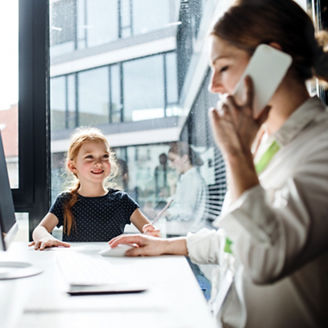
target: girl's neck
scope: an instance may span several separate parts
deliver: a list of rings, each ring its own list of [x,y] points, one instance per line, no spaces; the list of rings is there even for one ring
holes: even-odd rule
[[[79,189],[78,188],[78,192],[81,196],[88,197],[98,197],[106,195],[108,192],[108,190],[102,185],[98,185],[91,184],[93,185],[87,184],[89,185],[83,184],[82,183]]]
[[[270,110],[268,118],[265,124],[265,128],[266,132],[270,135],[275,133],[285,122],[294,111],[303,103],[309,98],[308,92],[304,83],[290,78],[286,78],[280,86],[270,102],[272,109]]]

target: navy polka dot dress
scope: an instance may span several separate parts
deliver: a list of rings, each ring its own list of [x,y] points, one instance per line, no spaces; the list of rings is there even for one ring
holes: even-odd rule
[[[77,201],[71,210],[75,220],[76,226],[72,228],[70,235],[63,233],[63,241],[94,242],[107,241],[123,233],[126,224],[131,224],[130,217],[139,206],[127,193],[118,190],[110,189],[108,193],[104,196],[96,197],[86,197],[78,195]],[[63,208],[64,204],[70,199],[71,195],[68,191],[59,195],[49,211],[55,215],[59,220],[57,227],[64,226]]]

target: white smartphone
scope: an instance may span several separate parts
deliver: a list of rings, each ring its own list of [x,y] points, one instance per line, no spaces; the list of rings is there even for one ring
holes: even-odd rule
[[[285,75],[292,62],[291,56],[268,45],[264,44],[260,44],[256,49],[249,62],[244,72],[233,93],[234,96],[238,103],[242,103],[245,96],[244,93],[244,80],[247,75],[251,77],[253,82],[254,90],[253,117],[257,118],[268,103]]]

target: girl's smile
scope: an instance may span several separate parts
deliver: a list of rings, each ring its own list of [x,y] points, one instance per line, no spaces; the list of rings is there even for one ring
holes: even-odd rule
[[[78,177],[82,185],[85,183],[102,183],[106,177],[108,177],[111,171],[111,167],[109,159],[109,150],[106,145],[100,142],[88,142],[82,145],[76,158],[71,164],[71,169],[74,174]]]

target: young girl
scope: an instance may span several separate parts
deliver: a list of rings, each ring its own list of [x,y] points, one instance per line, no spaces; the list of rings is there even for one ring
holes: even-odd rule
[[[124,232],[125,225],[132,222],[140,231],[153,236],[159,236],[159,231],[154,228],[140,210],[138,205],[127,193],[118,190],[105,188],[105,180],[114,173],[115,164],[107,140],[99,130],[92,128],[79,130],[73,135],[67,156],[67,168],[77,179],[77,184],[72,189],[59,195],[47,214],[33,232],[33,248],[42,250],[47,247],[60,246],[70,247],[67,241],[107,241]],[[51,233],[55,226],[63,226],[63,242],[54,238]]]

